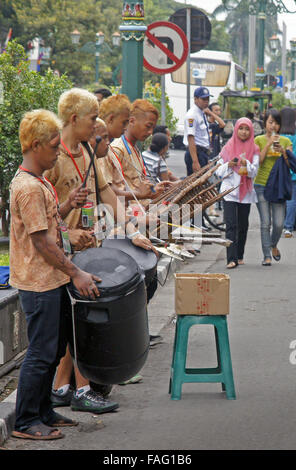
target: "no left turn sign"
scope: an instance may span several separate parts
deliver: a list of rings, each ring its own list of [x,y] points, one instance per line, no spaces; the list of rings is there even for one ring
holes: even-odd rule
[[[163,74],[170,73],[178,69],[186,60],[188,53],[188,42],[186,36],[180,27],[173,23],[161,21],[159,22],[155,22],[149,25],[145,35],[143,52],[144,56],[143,65],[149,70],[158,74]]]

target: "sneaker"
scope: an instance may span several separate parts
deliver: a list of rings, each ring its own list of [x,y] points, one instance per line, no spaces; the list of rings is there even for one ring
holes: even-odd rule
[[[287,238],[291,238],[293,235],[291,231],[287,229],[285,229],[284,232],[284,237]]]
[[[154,347],[154,346],[163,342],[163,337],[159,335],[150,335],[150,347]]]
[[[113,387],[113,385],[98,384],[96,383],[91,382],[90,384],[91,388],[92,389],[96,392],[98,392],[103,398],[107,398],[111,392]]]
[[[73,389],[71,388],[70,387],[67,393],[63,395],[56,390],[52,390],[51,395],[51,400],[53,408],[58,407],[70,406],[73,394]]]
[[[94,413],[99,414],[109,412],[115,410],[120,406],[117,402],[113,402],[105,399],[98,393],[90,389],[90,390],[86,392],[79,397],[77,397],[74,393],[71,402],[71,411],[85,411]]]

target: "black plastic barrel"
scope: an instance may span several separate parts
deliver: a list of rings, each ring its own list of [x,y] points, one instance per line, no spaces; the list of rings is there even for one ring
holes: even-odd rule
[[[149,335],[147,313],[146,291],[143,272],[134,259],[126,253],[118,249],[101,247],[88,249],[75,255],[72,260],[74,264],[85,271],[95,274],[103,281],[97,284],[101,295],[94,301],[82,297],[72,283],[69,288],[70,295],[77,301],[74,308],[77,365],[82,375],[94,383],[107,384],[116,384],[131,378],[144,366],[149,350]],[[73,337],[70,343],[71,354],[75,358]]]

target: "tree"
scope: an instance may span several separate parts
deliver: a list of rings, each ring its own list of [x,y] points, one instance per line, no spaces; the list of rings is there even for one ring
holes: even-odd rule
[[[221,13],[226,14],[225,25],[231,39],[231,47],[235,58],[239,64],[245,66],[247,65],[248,51],[249,21],[249,0],[224,0],[223,3],[216,8],[213,13],[213,17],[215,18]],[[270,54],[269,39],[273,34],[280,33],[277,23],[277,16],[276,14],[272,16],[268,16],[268,21],[266,21],[265,34],[265,43],[267,46],[267,50]],[[258,38],[258,23],[256,35]]]
[[[226,29],[225,22],[223,21],[219,21],[213,17],[211,20],[212,31],[211,29],[211,37],[209,42],[205,49],[212,50],[221,51],[232,52],[231,42],[231,38]]]
[[[0,54],[0,81],[3,86],[3,98],[0,102],[0,189],[1,205],[2,227],[3,232],[7,237],[8,231],[8,221],[6,217],[6,210],[8,210],[9,190],[9,184],[22,160],[22,156],[18,136],[18,131],[20,122],[24,113],[30,110],[42,108],[57,112],[57,105],[60,94],[65,90],[71,88],[72,84],[66,76],[58,77],[50,69],[43,75],[29,70],[29,66],[24,48],[13,41],[8,44],[6,53]]]

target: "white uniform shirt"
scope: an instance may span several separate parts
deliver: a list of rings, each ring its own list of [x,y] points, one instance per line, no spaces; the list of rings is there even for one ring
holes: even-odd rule
[[[220,193],[221,193],[233,187],[237,188],[235,189],[223,198],[227,201],[246,203],[257,203],[257,198],[256,193],[253,186],[252,191],[247,193],[242,201],[239,200],[239,188],[241,177],[239,174],[228,167],[228,162],[224,163],[224,159],[220,158],[217,164],[222,164],[217,169],[215,173],[220,178],[226,178],[221,182]],[[259,155],[255,154],[253,158],[253,162],[251,164],[247,159],[247,167],[248,175],[254,182],[259,166]]]
[[[195,144],[205,148],[209,149],[210,145],[209,133],[208,122],[206,116],[202,110],[195,104],[188,110],[185,116],[184,123],[184,135],[183,142],[185,146],[188,146],[188,135],[194,135]]]

